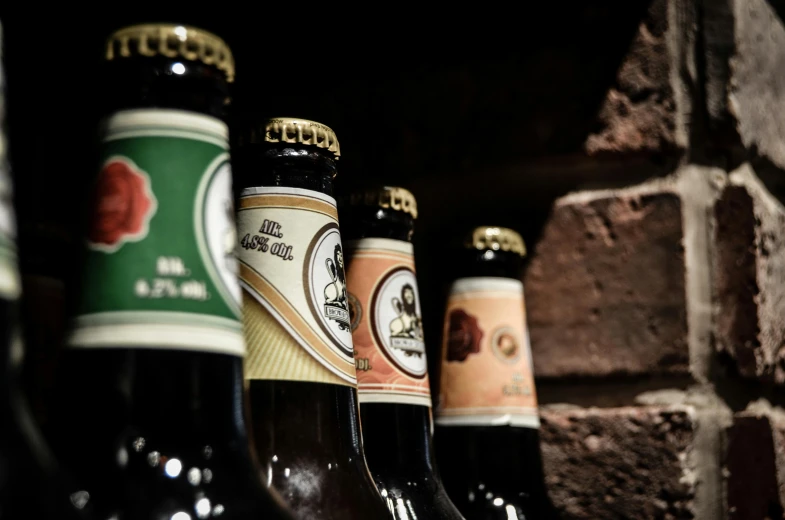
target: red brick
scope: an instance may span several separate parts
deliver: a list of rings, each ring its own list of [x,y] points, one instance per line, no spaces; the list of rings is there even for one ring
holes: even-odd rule
[[[692,30],[693,23],[673,27],[668,16],[672,6],[686,0],[610,2],[606,0],[584,0],[567,4],[555,2],[527,2],[527,17],[516,21],[516,30],[507,34],[516,43],[504,44],[503,39],[465,38],[463,29],[441,24],[441,43],[428,46],[417,40],[397,39],[394,46],[374,45],[375,59],[364,62],[362,75],[353,67],[336,64],[340,72],[326,71],[335,81],[325,82],[319,91],[304,90],[308,95],[280,85],[263,85],[266,96],[260,96],[253,82],[237,83],[247,99],[273,100],[277,110],[319,113],[318,119],[334,128],[347,151],[342,159],[340,184],[366,180],[369,170],[407,183],[427,176],[453,180],[457,174],[475,174],[509,166],[511,161],[547,157],[680,153],[686,145],[680,113],[690,110],[679,102],[680,87],[671,86],[680,79],[678,58],[670,56],[675,33]],[[315,71],[291,66],[290,81],[310,78]],[[353,45],[338,54],[350,57],[356,54]]]
[[[695,487],[688,478],[687,455],[695,439],[695,425],[687,410],[652,407],[607,409],[543,410],[541,431],[546,480],[551,497],[566,519],[682,519],[693,518]]]
[[[749,179],[736,181],[726,187],[715,205],[714,260],[716,310],[714,318],[716,347],[728,364],[744,377],[785,383],[785,282],[785,209],[748,173],[746,177],[733,175],[732,179]]]
[[[525,276],[529,323],[536,375],[542,377],[630,375],[643,374],[687,374],[689,370],[685,291],[685,258],[682,244],[683,236],[681,201],[677,194],[666,191],[644,194],[622,194],[588,200],[572,197],[557,201],[536,247]]]
[[[669,33],[668,0],[655,0],[651,5],[645,18],[641,23],[626,55],[618,70],[615,84],[609,90],[598,114],[597,129],[586,139],[585,150],[591,155],[606,153],[635,152],[659,152],[683,148],[684,140],[680,138],[677,126],[677,104],[671,82],[671,71],[676,62],[669,52],[668,39]]]
[[[785,167],[785,148],[781,145],[785,139],[785,127],[776,115],[785,112],[785,76],[781,73],[785,59],[785,28],[782,3],[769,0],[715,0],[702,2],[706,69],[706,97],[709,119],[717,143],[726,154],[728,145],[740,141],[744,147],[768,159],[781,168]]]

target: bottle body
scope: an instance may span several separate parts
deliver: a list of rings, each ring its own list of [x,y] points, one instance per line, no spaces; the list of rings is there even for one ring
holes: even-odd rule
[[[69,500],[69,495],[75,488],[72,481],[56,459],[35,421],[19,381],[19,364],[23,347],[17,321],[19,317],[16,303],[2,299],[0,303],[0,334],[2,361],[0,375],[0,422],[4,425],[0,429],[0,517],[9,519],[26,518],[88,520],[92,517]]]
[[[447,493],[436,467],[432,441],[433,435],[431,412],[430,408],[419,405],[392,403],[363,403],[361,411],[366,457],[373,478],[396,519],[423,518],[438,520],[460,520],[464,518]]]
[[[369,467],[376,483],[396,519],[421,518],[459,520],[463,518],[447,496],[436,469],[432,441],[433,427],[421,308],[411,239],[416,208],[413,196],[403,189],[386,187],[364,195],[375,195],[367,200],[362,196],[342,209],[347,225],[347,280],[352,308],[352,323],[364,444]]]
[[[253,436],[268,482],[281,493],[298,518],[347,519],[386,518],[390,515],[367,471],[360,435],[355,373],[344,268],[344,255],[335,200],[331,197],[336,155],[328,148],[335,138],[329,129],[315,122],[287,119],[267,120],[264,139],[274,136],[277,142],[261,141],[242,147],[238,168],[242,188],[237,205],[240,271],[246,336],[249,350],[245,368],[250,398]]]
[[[522,262],[520,253],[481,245],[457,253],[457,277],[450,287],[444,322],[439,398],[436,423],[437,456],[444,475],[445,486],[456,505],[469,520],[555,518],[544,484],[538,434],[539,421],[525,314],[523,287],[519,279]]]
[[[268,481],[291,507],[297,518],[326,518],[335,519],[388,518],[389,514],[370,478],[361,445],[356,395],[351,387],[327,383],[253,380],[249,382],[252,428],[260,460],[267,468]]]
[[[51,437],[61,459],[78,475],[81,487],[70,498],[101,517],[135,518],[290,518],[277,499],[262,485],[251,454],[243,413],[242,360],[244,349],[234,246],[236,238],[227,127],[224,121],[227,77],[218,66],[229,51],[215,35],[183,26],[151,25],[121,29],[110,38],[106,76],[109,86],[99,148],[99,173],[95,178],[78,289],[69,307],[71,316]],[[180,55],[186,48],[185,42],[215,51],[209,61],[199,54]]]
[[[0,518],[53,518],[76,519],[86,517],[68,501],[68,484],[36,424],[20,379],[24,355],[20,317],[19,299],[21,294],[21,279],[18,267],[16,239],[16,219],[13,204],[13,193],[9,162],[6,154],[4,80],[2,64],[0,59],[0,425]],[[0,26],[0,42],[2,41],[2,31]],[[2,47],[0,43],[0,58],[2,58]]]
[[[72,406],[62,409],[54,442],[62,461],[77,474],[82,486],[71,497],[101,517],[115,516],[120,519],[148,518],[153,515],[171,516],[181,513],[207,518],[289,518],[263,488],[249,450],[243,415],[242,359],[235,355],[187,352],[165,349],[97,348],[93,350],[74,349],[65,356],[68,388],[62,392]]]
[[[548,501],[543,479],[538,429],[534,428],[507,425],[495,426],[437,426],[436,431],[438,460],[444,477],[444,484],[452,500],[468,520],[547,519],[557,518],[555,511]]]

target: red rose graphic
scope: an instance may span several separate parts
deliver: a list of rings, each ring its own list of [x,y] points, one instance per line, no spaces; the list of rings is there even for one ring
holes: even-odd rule
[[[478,324],[477,318],[468,314],[462,309],[454,309],[449,316],[449,322],[447,344],[447,361],[465,361],[470,354],[475,354],[480,352],[480,343],[483,333]]]
[[[108,161],[99,173],[96,186],[93,218],[89,232],[88,239],[92,246],[98,249],[113,251],[126,241],[142,239],[147,233],[147,223],[154,210],[155,199],[149,190],[146,173],[137,170],[130,161],[118,158]]]

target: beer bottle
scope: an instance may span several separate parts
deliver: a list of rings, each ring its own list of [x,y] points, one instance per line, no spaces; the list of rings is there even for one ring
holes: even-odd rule
[[[5,124],[4,77],[2,65],[2,27],[0,27],[0,426],[0,519],[42,518],[77,519],[85,518],[84,513],[73,507],[68,498],[66,481],[34,420],[33,414],[21,383],[21,372],[24,354],[20,316],[21,279],[18,266],[16,217],[13,205],[13,190],[5,136]]]
[[[417,211],[416,200],[409,191],[395,186],[354,192],[341,201],[341,216],[347,241],[346,246],[348,296],[355,353],[362,427],[366,457],[372,476],[396,519],[463,520],[462,516],[452,503],[442,485],[436,468],[432,444],[433,423],[420,299],[414,265],[412,238]]]
[[[334,131],[322,124],[301,119],[273,118],[241,135],[236,164],[241,190],[238,205],[239,261],[248,354],[245,367],[249,385],[253,433],[262,464],[267,464],[269,482],[280,491],[299,518],[328,520],[381,519],[391,516],[371,479],[364,458],[359,427],[355,369],[344,267],[344,258],[335,199],[331,196],[340,150]]]
[[[520,277],[525,248],[519,233],[505,228],[484,226],[474,229],[454,260],[459,273],[449,289],[444,325],[438,405],[436,411],[436,441],[437,457],[443,472],[445,487],[458,508],[470,520],[510,519],[533,520],[554,517],[544,485],[538,432],[539,420],[525,313],[523,286]]]
[[[83,270],[67,341],[60,413],[54,437],[60,456],[85,486],[71,496],[74,502],[91,506],[99,518],[188,520],[192,518],[279,519],[292,518],[264,486],[254,465],[244,422],[242,363],[244,348],[235,254],[236,235],[225,111],[229,102],[228,85],[235,72],[231,51],[219,37],[194,27],[157,24],[124,27],[108,38],[103,72],[107,114],[102,126],[99,164],[82,262]]]

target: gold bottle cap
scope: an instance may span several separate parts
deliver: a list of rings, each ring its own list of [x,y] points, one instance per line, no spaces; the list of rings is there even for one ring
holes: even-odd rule
[[[335,160],[340,159],[340,147],[335,132],[327,126],[317,122],[299,118],[287,118],[277,117],[263,120],[261,124],[251,128],[250,132],[244,135],[241,143],[286,143],[299,144],[316,147],[331,152]]]
[[[525,245],[521,235],[512,229],[492,226],[481,226],[473,229],[469,236],[465,245],[469,248],[475,248],[479,250],[495,250],[508,251],[516,253],[523,257],[526,253]]]
[[[173,24],[143,24],[126,27],[115,31],[107,40],[106,61],[134,56],[154,57],[158,55],[170,58],[180,58],[192,61],[199,61],[207,65],[215,67],[225,73],[227,82],[234,82],[235,64],[230,48],[221,38],[209,32],[197,28]]]
[[[354,192],[344,199],[345,203],[352,206],[373,206],[387,209],[388,208],[410,214],[415,220],[418,215],[416,199],[412,193],[404,188],[384,186],[385,187],[372,188]]]

